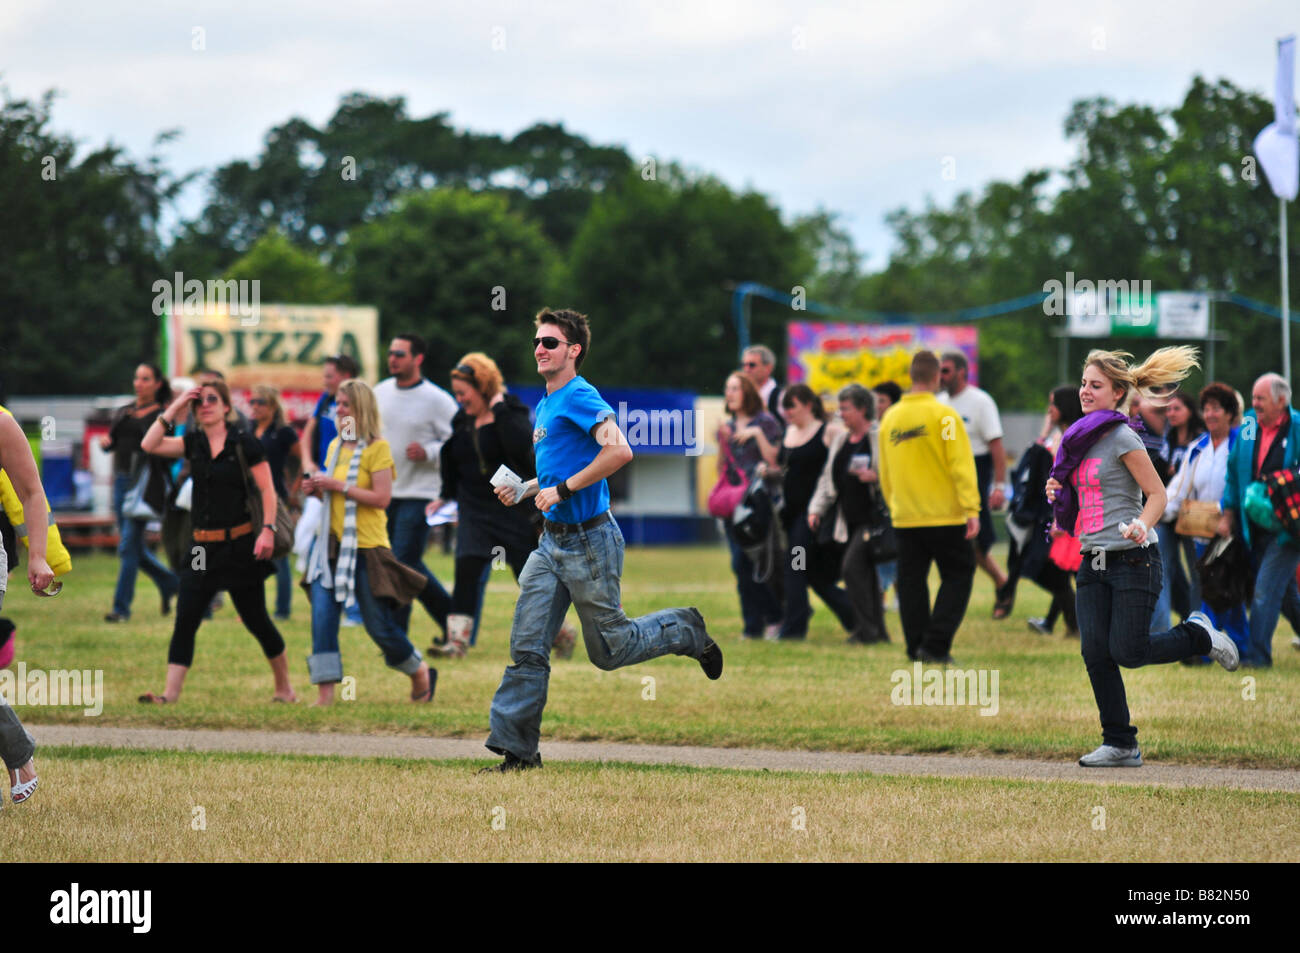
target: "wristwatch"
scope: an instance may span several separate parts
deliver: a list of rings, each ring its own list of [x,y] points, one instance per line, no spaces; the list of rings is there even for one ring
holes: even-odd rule
[[[557,492],[561,501],[567,501],[572,497],[573,491],[567,486],[567,479],[561,481],[557,486]]]

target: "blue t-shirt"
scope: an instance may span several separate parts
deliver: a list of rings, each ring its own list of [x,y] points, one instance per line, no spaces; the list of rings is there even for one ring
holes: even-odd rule
[[[557,391],[544,395],[537,407],[533,437],[539,488],[555,486],[588,466],[602,449],[590,430],[616,413],[594,387],[581,376],[577,376]],[[544,515],[549,520],[573,524],[587,521],[609,509],[610,499],[607,481],[603,479],[575,493],[569,500],[560,502]]]
[[[330,444],[338,435],[335,412],[336,398],[327,392],[323,392],[320,397],[313,411],[313,416],[317,421],[317,431],[315,437],[316,444],[313,455],[318,466],[323,468],[326,463],[326,453]]]

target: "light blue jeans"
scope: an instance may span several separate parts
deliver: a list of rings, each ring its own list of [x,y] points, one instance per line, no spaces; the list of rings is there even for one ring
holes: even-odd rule
[[[581,622],[586,650],[592,663],[602,670],[612,670],[669,654],[697,657],[710,645],[703,618],[692,608],[665,609],[630,620],[621,607],[620,583],[624,558],[624,538],[613,518],[587,531],[557,532],[550,523],[518,580],[520,590],[511,632],[511,666],[507,667],[490,709],[490,734],[485,746],[499,754],[511,753],[525,761],[537,760],[542,713],[547,699],[550,648],[571,602]]]
[[[418,671],[423,657],[409,640],[397,617],[397,605],[393,600],[377,598],[369,588],[364,551],[358,551],[355,575],[356,600],[368,635],[382,651],[387,665],[409,676]],[[307,659],[311,684],[338,682],[344,677],[338,640],[342,607],[335,597],[335,591],[324,586],[320,577],[312,582],[311,594],[312,616],[312,655]]]
[[[1272,665],[1271,644],[1284,601],[1294,590],[1297,566],[1300,562],[1300,550],[1283,544],[1278,536],[1268,536],[1255,529],[1252,540],[1257,569],[1254,594],[1249,614],[1250,645],[1248,653],[1242,653],[1241,662],[1248,666],[1267,667]]]

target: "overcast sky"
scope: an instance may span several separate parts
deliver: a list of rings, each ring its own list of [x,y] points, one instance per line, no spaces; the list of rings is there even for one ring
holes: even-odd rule
[[[335,0],[193,3],[153,0],[117,4],[74,0],[20,0],[0,6],[0,75],[15,98],[59,90],[53,125],[91,147],[112,140],[143,157],[159,130],[180,127],[185,135],[163,152],[174,172],[213,168],[231,159],[255,157],[266,129],[296,115],[323,124],[347,91],[404,96],[414,117],[446,110],[457,127],[509,136],[537,121],[557,121],[593,142],[622,144],[637,159],[675,160],[768,195],[788,218],[821,206],[840,214],[874,269],[883,266],[892,242],[882,216],[893,208],[947,202],[958,192],[1070,159],[1061,124],[1072,101],[1097,95],[1164,106],[1178,103],[1196,72],[1272,96],[1276,39],[1300,28],[1298,0],[1050,3],[1036,0],[984,4],[912,0],[900,3],[686,2],[354,2]],[[184,208],[196,212],[203,196],[195,189]]]

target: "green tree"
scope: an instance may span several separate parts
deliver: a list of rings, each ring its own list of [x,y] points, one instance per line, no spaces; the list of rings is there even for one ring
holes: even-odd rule
[[[120,392],[128,389],[135,363],[157,357],[159,319],[151,311],[153,282],[162,276],[157,224],[160,212],[181,185],[165,171],[156,155],[137,162],[113,145],[92,149],[78,160],[75,140],[50,130],[51,92],[37,102],[11,99],[6,90],[0,112],[0,218],[0,292],[5,302],[4,334],[0,341],[0,389],[12,394]]]
[[[713,177],[689,175],[676,166],[658,167],[658,179],[647,181],[631,172],[619,186],[598,197],[570,249],[562,294],[553,303],[587,312],[593,323],[592,359],[583,371],[594,380],[625,386],[672,387],[718,392],[728,372],[737,367],[738,342],[730,314],[730,289],[739,281],[759,279],[787,290],[813,272],[813,263],[794,230],[783,223],[776,208],[763,196],[753,192],[737,194]],[[753,309],[750,338],[781,351],[787,322],[801,313],[759,302]]]
[[[379,307],[382,341],[405,330],[423,335],[431,350],[425,362],[425,375],[442,384],[459,357],[468,351],[483,350],[495,359],[509,380],[530,379],[535,367],[531,362],[532,316],[544,305],[544,291],[556,256],[538,226],[510,209],[505,197],[473,193],[460,189],[442,189],[407,196],[392,213],[351,231],[344,255],[356,301]]]
[[[235,262],[222,277],[227,280],[260,280],[260,300],[267,303],[324,304],[346,303],[351,301],[351,292],[347,281],[313,256],[297,247],[279,229],[274,229],[258,240],[247,253]]]

